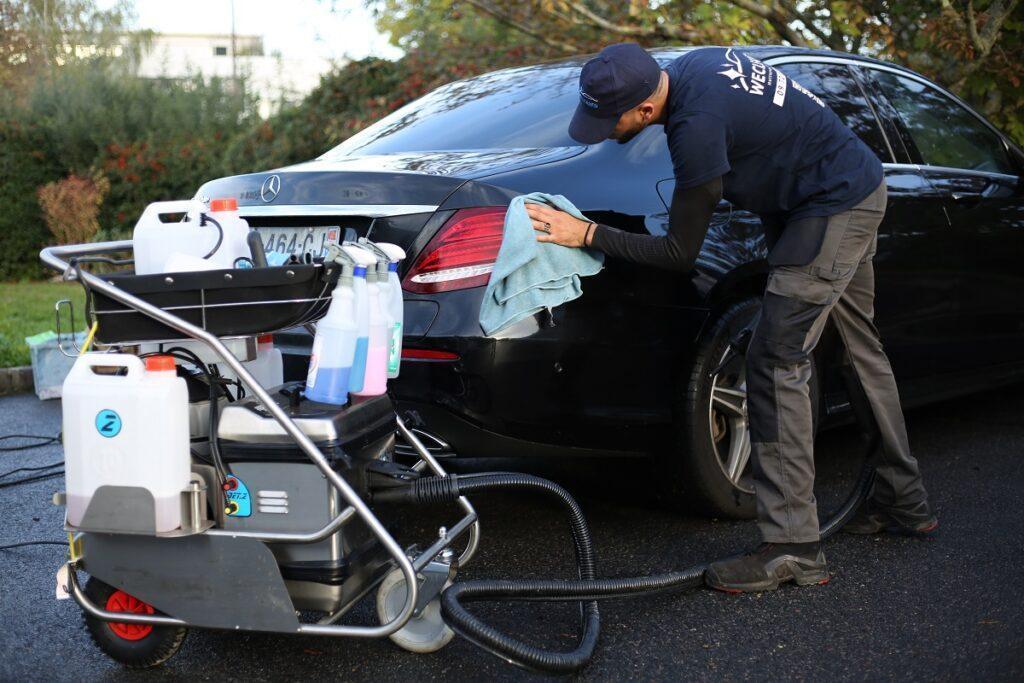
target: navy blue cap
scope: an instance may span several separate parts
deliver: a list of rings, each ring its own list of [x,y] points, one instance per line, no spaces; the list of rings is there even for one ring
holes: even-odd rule
[[[661,67],[642,47],[635,43],[619,43],[607,47],[583,66],[580,76],[580,101],[569,126],[569,135],[578,142],[585,144],[593,144],[606,140],[615,127],[621,115],[647,99],[656,89],[660,81]]]

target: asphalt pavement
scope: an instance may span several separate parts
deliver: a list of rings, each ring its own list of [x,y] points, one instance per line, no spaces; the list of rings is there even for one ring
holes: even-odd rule
[[[897,537],[837,537],[825,547],[832,575],[829,585],[739,596],[703,591],[602,603],[602,638],[595,659],[581,677],[590,680],[732,680],[1021,679],[1024,675],[1024,442],[1024,387],[1018,386],[909,412],[910,438],[941,520],[939,535],[930,542]],[[129,673],[93,647],[74,602],[54,600],[55,575],[65,551],[56,545],[0,550],[0,680],[186,680],[515,680],[531,676],[458,639],[432,656],[411,654],[383,641],[192,631],[179,654],[158,671]],[[540,469],[565,483],[579,496],[593,531],[602,576],[619,576],[665,571],[731,553],[757,543],[753,523],[703,519],[662,510],[648,503],[646,472],[633,463],[603,462]],[[557,509],[529,495],[504,494],[477,502],[483,525],[483,546],[477,559],[462,577],[571,576],[572,568],[567,526]],[[64,485],[60,477],[0,490],[0,545],[34,539],[61,540],[62,511],[49,500]],[[534,642],[568,648],[573,643],[576,611],[571,605],[474,605],[476,611]],[[0,433],[56,434],[60,423],[60,402],[40,403],[31,395],[0,398]],[[846,480],[841,464],[857,461],[857,438],[851,428],[840,428],[818,438],[822,479]],[[58,461],[62,453],[57,445],[20,453],[0,453],[0,472]],[[416,517],[402,535],[427,533],[445,518],[439,510],[434,516]],[[352,619],[370,624],[373,613],[368,605],[356,610]]]

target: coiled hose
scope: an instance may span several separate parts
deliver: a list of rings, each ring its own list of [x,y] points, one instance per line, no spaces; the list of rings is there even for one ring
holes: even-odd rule
[[[598,638],[600,623],[597,600],[621,598],[668,591],[692,589],[702,585],[707,564],[699,564],[686,569],[649,576],[597,579],[595,554],[589,529],[581,508],[572,496],[558,484],[533,475],[517,473],[484,473],[471,475],[424,478],[405,486],[385,489],[374,494],[375,502],[439,503],[455,501],[459,496],[497,489],[528,489],[544,493],[558,500],[568,512],[579,580],[475,580],[456,582],[440,595],[443,619],[454,631],[479,647],[513,664],[535,671],[558,674],[573,673],[585,667],[592,659]],[[534,646],[510,636],[471,613],[463,604],[481,601],[581,601],[581,632],[576,649],[566,652],[555,652]],[[879,442],[875,434],[870,440],[868,454],[854,489],[844,504],[821,527],[821,540],[831,536],[849,520],[869,493],[874,477],[873,454]]]

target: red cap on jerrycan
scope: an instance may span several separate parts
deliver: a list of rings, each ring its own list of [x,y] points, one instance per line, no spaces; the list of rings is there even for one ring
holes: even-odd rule
[[[212,212],[233,211],[238,211],[238,206],[236,198],[218,198],[210,200],[210,209]]]
[[[145,367],[148,372],[176,372],[175,361],[172,356],[165,355],[149,356],[145,360]]]

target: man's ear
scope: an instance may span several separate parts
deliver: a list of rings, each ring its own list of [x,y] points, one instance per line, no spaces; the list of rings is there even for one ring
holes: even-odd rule
[[[641,103],[638,107],[638,109],[645,124],[650,122],[653,118],[655,108],[654,103],[648,100]]]

